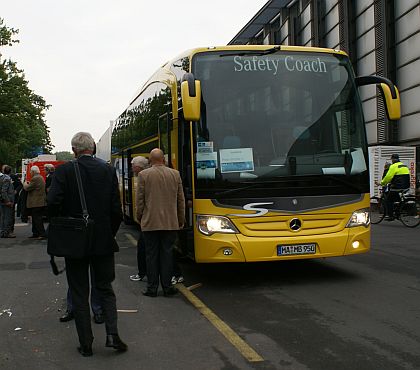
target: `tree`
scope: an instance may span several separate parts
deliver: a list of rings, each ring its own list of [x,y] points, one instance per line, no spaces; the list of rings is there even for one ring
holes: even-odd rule
[[[60,151],[53,153],[56,155],[56,159],[60,161],[69,160],[73,160],[74,158],[74,154],[68,151]]]
[[[43,98],[35,93],[29,88],[23,71],[17,67],[16,63],[9,59],[5,60],[0,52],[0,162],[13,165],[23,158],[29,158],[35,156],[40,152],[47,153],[51,153],[52,146],[49,134],[49,129],[45,121],[45,112],[49,107]],[[15,43],[19,42],[15,37],[19,31],[8,27],[4,24],[4,20],[0,17],[0,48],[11,46]]]

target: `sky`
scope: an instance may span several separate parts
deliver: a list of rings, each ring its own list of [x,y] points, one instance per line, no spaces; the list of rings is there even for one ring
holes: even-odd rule
[[[30,88],[37,94],[42,96],[51,107],[46,113],[46,120],[55,151],[71,151],[70,140],[77,131],[89,131],[97,142],[109,125],[110,121],[116,119],[128,105],[134,94],[159,67],[182,52],[194,47],[226,45],[265,4],[268,0],[213,0],[209,1],[191,0],[166,1],[140,0],[37,0],[2,1],[0,16],[8,27],[19,29],[18,39],[20,43],[2,49],[2,57],[11,58],[24,72]]]

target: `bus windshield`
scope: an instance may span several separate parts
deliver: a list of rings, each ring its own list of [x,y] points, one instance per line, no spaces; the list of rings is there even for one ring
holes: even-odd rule
[[[196,78],[201,81],[202,95],[201,120],[194,124],[195,186],[197,198],[234,198],[280,196],[347,194],[368,193],[367,143],[361,104],[348,58],[337,54],[278,51],[270,54],[245,52],[220,52],[196,54],[192,61],[192,70]]]

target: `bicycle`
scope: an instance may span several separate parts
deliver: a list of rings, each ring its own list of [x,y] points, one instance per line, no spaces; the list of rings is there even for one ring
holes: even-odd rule
[[[413,228],[418,226],[420,223],[420,202],[416,200],[415,196],[408,194],[409,189],[399,191],[400,200],[394,203],[394,213],[392,217],[399,220],[407,227]],[[386,193],[382,191],[380,197],[375,196],[371,197],[370,202],[371,224],[378,224],[384,220],[385,216]]]

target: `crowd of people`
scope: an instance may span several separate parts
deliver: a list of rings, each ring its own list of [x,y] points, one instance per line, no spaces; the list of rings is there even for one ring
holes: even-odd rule
[[[41,240],[46,238],[46,235],[43,220],[47,217],[46,196],[51,183],[55,168],[51,163],[44,166],[46,174],[46,182],[41,175],[39,167],[35,165],[30,168],[30,180],[22,183],[21,174],[12,174],[12,168],[8,165],[3,165],[0,172],[0,229],[2,238],[17,238],[14,233],[15,217],[20,217],[23,222],[27,222],[29,215],[32,219],[32,235],[28,238]]]
[[[121,352],[126,351],[128,347],[119,336],[117,320],[116,297],[111,284],[115,278],[114,254],[119,248],[115,237],[123,218],[116,170],[106,162],[95,157],[95,143],[90,133],[78,132],[70,141],[80,173],[80,177],[89,215],[94,221],[91,244],[88,253],[82,258],[65,258],[66,272],[68,285],[66,313],[60,319],[61,323],[74,319],[80,344],[77,348],[81,356],[92,356],[93,335],[91,325],[90,308],[92,309],[94,322],[98,324],[105,323],[106,337],[105,346]],[[174,245],[177,239],[177,231],[184,227],[185,213],[185,201],[180,173],[166,166],[164,152],[156,147],[149,153],[149,158],[138,156],[132,159],[132,170],[137,179],[136,202],[137,206],[136,215],[140,230],[137,246],[137,261],[138,273],[129,277],[133,282],[147,281],[147,288],[142,291],[143,295],[149,297],[157,297],[160,284],[164,296],[169,297],[179,293],[175,285],[183,281],[182,275],[174,256]],[[56,168],[51,165],[45,165],[46,179],[41,176],[39,167],[35,165],[30,168],[30,181],[13,180],[10,166],[4,165],[0,171],[1,238],[15,238],[13,231],[16,205],[23,219],[29,215],[32,219],[32,234],[29,238],[39,240],[48,239],[48,229],[43,228],[45,219],[61,216],[80,217],[82,213],[74,161],[70,161]]]

